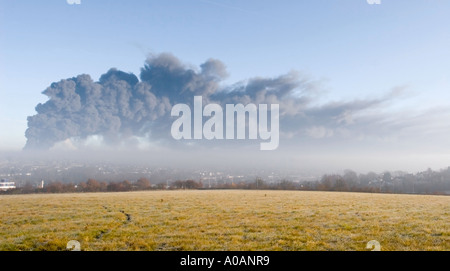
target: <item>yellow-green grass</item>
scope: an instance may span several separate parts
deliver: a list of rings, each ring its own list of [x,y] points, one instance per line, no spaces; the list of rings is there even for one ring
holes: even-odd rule
[[[0,250],[66,250],[67,241],[76,240],[80,242],[82,250],[217,250],[221,251],[264,250],[366,250],[367,241],[376,240],[381,244],[381,250],[450,250],[450,197],[438,196],[349,193],[282,191],[160,191],[112,193],[60,194],[20,195],[0,196]]]

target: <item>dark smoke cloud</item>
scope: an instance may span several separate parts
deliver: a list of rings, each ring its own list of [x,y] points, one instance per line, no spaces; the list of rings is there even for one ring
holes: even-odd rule
[[[94,82],[89,75],[82,75],[69,79],[62,80],[53,84],[42,93],[50,97],[46,103],[37,105],[36,110],[38,114],[28,118],[28,128],[26,132],[27,142],[25,149],[46,149],[51,147],[57,142],[74,137],[84,139],[91,135],[102,135],[107,142],[116,143],[133,135],[144,136],[149,132],[145,125],[167,114],[172,107],[167,97],[156,97],[151,91],[151,86],[145,82],[140,82],[135,75],[112,69],[102,76],[98,82]]]
[[[220,60],[210,59],[196,68],[187,66],[171,54],[164,53],[147,58],[139,76],[112,68],[96,82],[88,75],[84,74],[51,84],[43,93],[49,98],[48,102],[36,106],[37,115],[28,117],[27,141],[25,149],[48,149],[58,142],[71,138],[85,139],[93,135],[102,136],[105,142],[112,145],[126,141],[134,136],[147,138],[149,140],[173,140],[170,135],[170,126],[174,119],[170,117],[170,111],[173,105],[179,103],[192,104],[194,95],[202,95],[205,103],[215,102],[223,105],[230,103],[280,104],[280,125],[281,133],[302,136],[311,134],[330,136],[335,134],[329,130],[354,125],[352,116],[360,112],[378,106],[393,97],[389,96],[379,99],[332,103],[321,106],[311,106],[319,84],[295,72],[272,78],[254,78],[229,86],[220,85],[228,75],[225,65]]]
[[[146,62],[145,67],[141,69],[141,80],[151,85],[152,91],[156,96],[160,97],[165,96],[175,103],[185,102],[187,100],[192,100],[193,96],[199,95],[205,98],[218,91],[219,87],[219,82],[226,78],[227,74],[226,69],[224,64],[218,60],[210,59],[200,66],[200,71],[196,71],[184,65],[175,57],[169,54],[162,54],[149,58]]]

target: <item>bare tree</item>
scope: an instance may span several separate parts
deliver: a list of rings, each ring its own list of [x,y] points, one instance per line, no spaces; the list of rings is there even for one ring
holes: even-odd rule
[[[143,190],[149,189],[151,186],[150,180],[146,178],[142,177],[143,178],[138,179],[136,183],[138,189]]]

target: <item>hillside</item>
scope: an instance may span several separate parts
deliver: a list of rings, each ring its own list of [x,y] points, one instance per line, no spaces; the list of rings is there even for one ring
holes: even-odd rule
[[[366,243],[376,239],[381,245],[381,250],[450,250],[450,197],[438,196],[324,192],[223,190],[219,191],[161,191],[110,193],[49,194],[29,195],[4,195],[0,197],[0,250],[65,250],[68,242],[73,239],[79,242],[83,250],[366,250]]]

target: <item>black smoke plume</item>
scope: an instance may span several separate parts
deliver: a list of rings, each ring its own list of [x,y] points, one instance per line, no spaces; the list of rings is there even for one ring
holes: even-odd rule
[[[102,136],[104,142],[113,146],[135,136],[155,140],[170,140],[170,126],[173,120],[170,116],[172,105],[179,103],[192,104],[194,96],[201,95],[206,103],[214,102],[223,105],[227,103],[280,104],[280,133],[304,136],[311,127],[321,125],[331,129],[348,124],[339,120],[356,112],[381,104],[385,99],[364,101],[344,102],[340,104],[333,103],[319,107],[311,107],[311,100],[317,90],[317,84],[293,72],[273,78],[254,78],[229,86],[221,84],[228,75],[225,66],[220,60],[210,59],[197,68],[193,68],[184,64],[171,54],[165,53],[149,57],[141,70],[140,77],[113,68],[101,76],[98,81],[94,81],[90,76],[85,74],[53,83],[43,92],[49,99],[46,103],[36,105],[36,115],[28,117],[27,141],[24,149],[48,149],[58,142],[73,138],[82,140],[94,135]]]
[[[49,99],[46,103],[36,105],[36,115],[28,117],[28,128],[26,132],[27,141],[25,149],[49,149],[56,143],[71,138],[85,139],[91,135],[101,135],[107,143],[114,144],[133,136],[145,137],[152,139],[170,136],[170,131],[167,127],[172,105],[181,102],[190,104],[194,95],[201,95],[207,100],[220,92],[219,84],[227,75],[225,65],[218,60],[210,59],[201,65],[199,70],[195,70],[184,65],[173,55],[165,53],[148,58],[144,66],[141,70],[140,79],[134,74],[121,71],[113,68],[101,76],[97,83],[90,76],[85,74],[53,83],[43,92]]]

